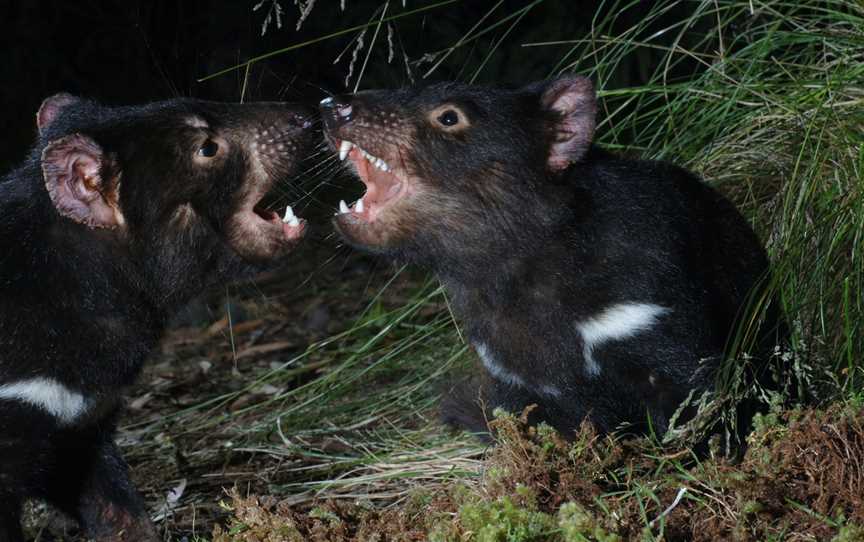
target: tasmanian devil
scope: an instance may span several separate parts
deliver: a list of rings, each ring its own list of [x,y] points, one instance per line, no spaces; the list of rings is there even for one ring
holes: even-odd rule
[[[156,533],[113,440],[122,387],[132,383],[172,313],[209,284],[254,273],[283,259],[301,238],[306,227],[288,207],[284,220],[261,203],[277,182],[297,173],[301,156],[314,142],[311,109],[276,103],[238,105],[182,99],[128,107],[110,107],[62,93],[46,100],[37,114],[38,140],[27,159],[0,182],[0,483],[0,541],[21,540],[19,517],[23,498],[44,498],[77,518],[88,535],[99,540],[156,541]]]
[[[567,76],[517,89],[490,88],[451,83],[330,97],[321,102],[326,137],[343,160],[347,157],[367,190],[351,207],[341,201],[334,225],[350,245],[434,270],[442,282],[486,371],[479,396],[475,386],[472,401],[445,400],[444,420],[477,431],[485,430],[486,413],[478,403],[515,412],[536,403],[534,415],[568,434],[587,417],[603,432],[627,423],[633,431],[663,433],[684,398],[711,385],[737,321],[748,305],[748,295],[765,277],[768,267],[765,253],[752,229],[730,202],[684,169],[666,163],[618,158],[593,144],[596,111],[595,92],[589,79]]]

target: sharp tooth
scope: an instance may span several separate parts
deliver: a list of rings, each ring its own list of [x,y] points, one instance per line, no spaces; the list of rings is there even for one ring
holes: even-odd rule
[[[364,209],[363,200],[362,198],[355,203],[354,210],[357,213],[363,213]]]
[[[383,166],[384,171],[389,172],[391,168],[390,168],[388,164],[384,163]]]
[[[344,161],[351,149],[354,144],[350,141],[346,140],[343,140],[340,146],[339,153],[339,157],[341,161]]]
[[[376,161],[376,164],[379,169],[383,171],[384,169],[385,171],[386,164],[382,159],[378,158]]]
[[[287,206],[286,205],[286,209],[285,214],[283,218],[283,222],[286,223],[290,223],[291,220],[296,218],[294,214],[291,205]]]
[[[349,213],[350,211],[345,201],[344,200],[340,200],[339,205],[339,210],[341,214]]]
[[[300,224],[299,220],[296,216],[292,216],[288,222],[287,222],[289,226],[297,228]]]

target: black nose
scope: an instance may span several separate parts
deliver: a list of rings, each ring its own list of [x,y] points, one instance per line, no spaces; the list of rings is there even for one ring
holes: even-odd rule
[[[328,97],[321,101],[319,105],[323,119],[327,128],[331,129],[336,128],[351,121],[353,117],[353,109],[350,96],[338,95],[339,96]]]

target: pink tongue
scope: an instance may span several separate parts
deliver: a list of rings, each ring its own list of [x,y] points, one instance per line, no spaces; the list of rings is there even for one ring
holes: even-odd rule
[[[395,196],[398,192],[400,184],[398,178],[391,173],[385,172],[371,166],[368,161],[358,155],[352,156],[359,175],[367,189],[363,199],[367,203],[383,203]]]

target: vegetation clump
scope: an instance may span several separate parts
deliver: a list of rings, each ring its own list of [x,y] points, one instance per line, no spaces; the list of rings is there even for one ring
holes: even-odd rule
[[[429,540],[435,542],[551,542],[647,540],[683,541],[738,540],[855,540],[864,522],[864,409],[859,405],[835,406],[825,410],[804,410],[782,414],[777,424],[764,426],[752,434],[750,447],[740,463],[727,458],[700,459],[685,453],[671,454],[647,439],[624,441],[599,437],[587,423],[571,443],[547,429],[526,426],[524,417],[505,415],[493,421],[498,445],[488,451],[484,476],[443,487],[400,505],[383,509],[343,500],[329,500],[297,507],[234,494],[233,517],[227,530],[217,526],[213,540],[220,542],[266,542],[278,540],[389,541]]]

